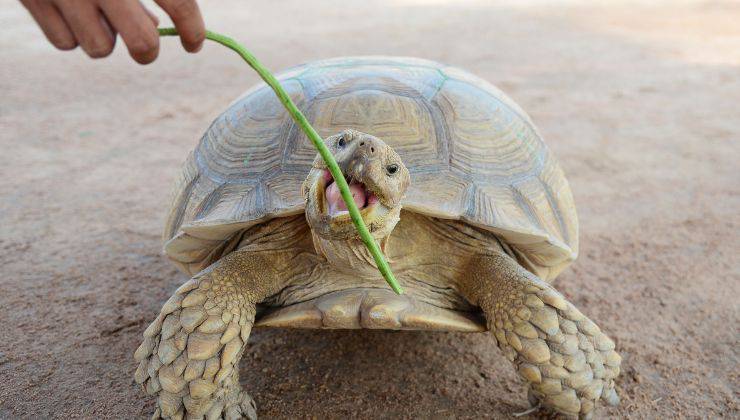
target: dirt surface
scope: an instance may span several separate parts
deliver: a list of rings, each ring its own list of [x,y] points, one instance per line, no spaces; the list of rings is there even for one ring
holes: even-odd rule
[[[202,6],[209,26],[243,40],[270,68],[279,69],[314,59],[359,54],[412,55],[466,68],[498,85],[528,111],[559,158],[572,184],[581,222],[581,257],[556,282],[558,288],[614,338],[625,361],[618,385],[623,403],[617,408],[599,408],[600,416],[644,418],[738,417],[740,196],[740,4],[731,2],[609,5],[532,3],[447,2],[431,1],[323,2],[302,11],[304,2],[208,2]],[[183,160],[210,122],[257,78],[231,52],[210,44],[198,55],[185,55],[176,40],[164,40],[159,61],[147,67],[136,66],[121,47],[109,60],[92,62],[79,53],[54,52],[16,1],[0,0],[0,148],[0,418],[146,418],[153,412],[154,401],[134,385],[132,355],[148,322],[155,317],[164,301],[185,278],[162,256],[160,239],[169,188]],[[527,408],[525,389],[487,334],[344,331],[256,330],[242,364],[243,383],[255,398],[262,418],[319,417],[506,418]]]

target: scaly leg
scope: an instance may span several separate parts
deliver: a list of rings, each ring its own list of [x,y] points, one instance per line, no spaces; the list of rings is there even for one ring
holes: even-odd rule
[[[152,418],[171,418],[196,417],[235,419],[246,417],[252,419],[256,418],[255,406],[251,397],[240,388],[238,365],[255,319],[255,305],[275,290],[278,274],[274,267],[275,258],[266,253],[235,252],[228,255],[181,286],[164,305],[159,315],[144,333],[144,340],[135,353],[135,358],[139,363],[134,379],[145,387],[147,393],[158,395],[158,407]]]
[[[619,400],[615,390],[614,380],[619,374],[621,358],[614,350],[614,343],[593,323],[551,286],[524,269],[511,258],[505,255],[484,255],[476,258],[471,265],[470,276],[461,283],[461,291],[471,302],[481,307],[486,317],[489,329],[493,332],[501,349],[509,360],[513,362],[518,372],[530,385],[530,402],[541,402],[544,406],[565,414],[587,418],[591,416],[596,403],[600,398],[613,405],[618,404]]]

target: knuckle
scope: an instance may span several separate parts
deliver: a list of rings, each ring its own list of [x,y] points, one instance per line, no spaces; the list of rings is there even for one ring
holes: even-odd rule
[[[166,2],[170,9],[170,14],[174,17],[180,17],[178,18],[188,17],[194,14],[196,10],[196,4],[194,0],[170,0]]]

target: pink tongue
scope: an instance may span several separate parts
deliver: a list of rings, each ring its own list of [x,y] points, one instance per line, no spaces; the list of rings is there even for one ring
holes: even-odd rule
[[[325,193],[329,207],[330,214],[340,211],[347,211],[347,207],[342,198],[337,184],[334,182],[327,188]],[[353,183],[348,186],[358,208],[362,209],[366,201],[366,195],[363,187],[357,183]]]

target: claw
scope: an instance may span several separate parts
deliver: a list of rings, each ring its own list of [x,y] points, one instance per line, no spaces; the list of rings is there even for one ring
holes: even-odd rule
[[[223,409],[223,405],[221,404],[214,404],[211,408],[206,415],[206,420],[211,420],[220,419],[222,415]]]
[[[471,292],[470,300],[479,304],[485,314],[488,324],[505,356],[514,362],[519,374],[531,385],[529,400],[533,408],[514,415],[517,417],[532,413],[540,406],[573,417],[590,418],[599,397],[612,406],[620,403],[612,380],[618,375],[621,358],[614,350],[614,343],[599,328],[594,322],[584,316],[550,286],[522,268],[514,261],[502,256],[486,256],[481,262],[480,271],[489,270],[494,279],[484,287],[476,286]],[[506,268],[506,276],[499,273],[502,266]],[[514,291],[504,293],[498,290]]]
[[[591,411],[591,412],[579,414],[579,420],[591,420],[593,417],[593,411]]]
[[[235,405],[233,405],[228,408],[224,414],[224,418],[227,420],[239,420],[242,418],[241,413],[239,406]]]
[[[535,412],[539,410],[540,408],[540,404],[538,404],[526,410],[525,411],[512,413],[513,418],[514,417],[521,417]]]
[[[608,404],[612,406],[616,406],[619,404],[620,400],[615,388],[611,387],[602,394],[602,399]]]
[[[256,405],[253,398],[248,394],[246,392],[242,392],[242,396],[240,405],[242,410],[241,411],[243,416],[250,420],[257,420]]]
[[[134,357],[140,362],[135,374],[136,381],[143,384],[148,394],[158,394],[158,405],[154,418],[181,419],[187,414],[188,418],[228,419],[257,418],[252,398],[240,390],[238,383],[238,362],[254,318],[254,305],[250,303],[242,304],[236,316],[230,322],[231,331],[225,326],[221,315],[226,312],[226,304],[202,298],[207,295],[196,282],[196,288],[170,298],[158,318],[149,330],[156,331],[153,336],[145,336],[142,344],[136,352]],[[208,317],[204,309],[210,302],[217,313]],[[185,308],[171,308],[175,305],[190,304]]]

